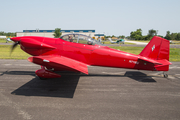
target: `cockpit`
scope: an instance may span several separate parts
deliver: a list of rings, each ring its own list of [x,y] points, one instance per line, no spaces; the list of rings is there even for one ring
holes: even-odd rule
[[[60,37],[62,39],[66,41],[77,43],[91,45],[102,45],[105,46],[103,44],[98,41],[94,39],[89,36],[88,36],[81,34],[75,34],[71,33],[73,34],[67,34]]]

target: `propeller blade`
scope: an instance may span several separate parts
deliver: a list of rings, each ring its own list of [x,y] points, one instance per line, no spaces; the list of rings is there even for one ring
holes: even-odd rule
[[[20,45],[20,42],[18,41],[16,42],[12,45],[10,54],[11,56],[11,54],[15,48],[16,48],[19,43]]]

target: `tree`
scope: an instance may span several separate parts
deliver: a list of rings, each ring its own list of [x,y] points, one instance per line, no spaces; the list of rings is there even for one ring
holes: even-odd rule
[[[119,36],[119,38],[124,39],[126,37],[123,35],[121,36]]]
[[[148,38],[151,39],[153,38],[151,37],[157,36],[158,30],[154,30],[153,29],[149,30],[148,34]]]
[[[162,35],[156,35],[159,37],[164,38]]]
[[[166,36],[164,38],[168,40],[172,40],[171,39],[170,31],[167,31]]]
[[[146,36],[142,36],[142,40],[149,40],[149,39],[148,35],[144,35]]]
[[[112,35],[112,37],[115,37],[115,35]]]
[[[4,35],[6,34],[2,31],[1,30],[0,35]]]
[[[177,40],[177,34],[179,33],[171,33],[171,40]]]
[[[2,35],[8,37],[15,37],[16,35],[16,33],[12,33],[10,32],[6,33],[2,31],[1,30],[0,35]]]
[[[137,30],[130,33],[130,37],[136,40],[141,40],[142,38],[142,30],[141,29],[137,29]]]
[[[104,36],[106,40],[106,38],[111,38],[111,36]]]
[[[56,28],[54,34],[53,34],[55,38],[59,38],[62,34],[62,32],[59,32],[62,30],[60,28]]]
[[[180,33],[177,33],[177,35],[176,40],[180,40]]]

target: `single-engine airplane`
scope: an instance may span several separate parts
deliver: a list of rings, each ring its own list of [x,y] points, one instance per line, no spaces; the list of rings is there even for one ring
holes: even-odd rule
[[[96,40],[88,36],[80,34],[68,34],[58,38],[39,37],[35,36],[26,36],[10,38],[15,42],[12,47],[12,51],[19,44],[22,50],[33,56],[28,58],[28,61],[32,62],[41,66],[41,68],[35,72],[37,76],[41,79],[48,78],[56,78],[62,76],[56,73],[58,71],[69,71],[80,72],[88,74],[88,66],[97,66],[114,67],[119,68],[136,69],[140,70],[159,71],[168,71],[170,63],[169,60],[169,41],[165,39],[155,36],[142,51],[139,55],[137,55],[110,48],[102,44]],[[164,73],[164,77],[168,77],[168,75]]]
[[[107,39],[113,44],[116,44],[114,43],[119,44],[121,43],[124,44],[125,40],[121,39],[114,41],[110,38]]]
[[[6,38],[6,43],[13,41],[10,39],[10,38]]]

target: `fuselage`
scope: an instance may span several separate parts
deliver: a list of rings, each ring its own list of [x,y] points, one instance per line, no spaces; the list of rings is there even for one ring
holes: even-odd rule
[[[21,37],[21,49],[33,56],[42,56],[46,55],[59,56],[64,56],[75,60],[80,61],[89,65],[97,66],[114,67],[122,68],[135,69],[150,70],[154,70],[154,66],[152,63],[139,60],[139,55],[136,55],[118,50],[113,49],[106,46],[97,45],[93,45],[83,44],[65,41],[60,38],[54,38],[27,36],[29,37]]]

